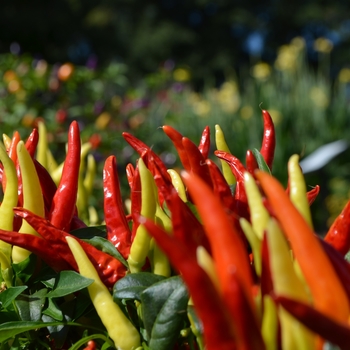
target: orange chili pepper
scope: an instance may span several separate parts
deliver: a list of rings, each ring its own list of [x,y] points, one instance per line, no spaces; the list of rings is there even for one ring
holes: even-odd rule
[[[300,266],[311,291],[316,309],[333,319],[342,322],[347,321],[349,317],[349,303],[344,289],[331,263],[314,233],[308,224],[292,203],[281,184],[272,176],[265,172],[257,171],[256,176],[285,234],[289,240],[292,248],[293,253]]]

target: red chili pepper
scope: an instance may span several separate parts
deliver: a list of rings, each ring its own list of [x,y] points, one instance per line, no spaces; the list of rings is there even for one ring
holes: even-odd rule
[[[350,329],[348,323],[343,323],[337,322],[320,312],[306,304],[283,296],[276,296],[274,299],[276,303],[280,305],[292,315],[312,331],[319,335],[323,338],[340,347],[340,349],[345,350],[349,349]]]
[[[65,238],[68,236],[73,237],[78,240],[96,269],[101,279],[108,288],[112,288],[116,281],[125,275],[127,269],[120,261],[106,253],[103,252],[86,242],[64,231],[53,226],[49,221],[34,214],[23,208],[14,208],[15,214],[26,220],[50,245],[50,250],[51,255],[55,255],[52,253],[59,249],[62,255],[61,255],[66,261],[70,261],[75,258],[71,253]]]
[[[173,265],[181,274],[188,288],[196,309],[197,314],[203,325],[205,345],[207,350],[230,350],[235,349],[236,344],[230,318],[227,312],[226,307],[210,279],[204,270],[198,265],[196,256],[190,253],[185,245],[175,237],[168,234],[150,220],[142,217],[136,217],[139,223],[144,225],[157,242],[157,243],[169,258]]]
[[[247,170],[243,165],[238,158],[227,152],[221,151],[215,151],[214,154],[219,158],[226,161],[229,165],[236,179],[236,185],[235,192],[234,196],[236,205],[235,213],[240,217],[245,217],[243,218],[249,219],[249,207],[244,185],[244,174]]]
[[[345,256],[350,249],[350,201],[348,201],[346,205],[342,211],[332,224],[325,237],[324,240],[333,246],[340,253]]]
[[[91,340],[87,343],[87,346],[82,350],[96,350],[96,345],[95,341]]]
[[[131,147],[135,149],[137,153],[141,156],[145,151],[149,151],[155,161],[160,169],[162,169],[162,172],[167,173],[167,170],[164,164],[158,155],[148,146],[134,136],[126,132],[123,132],[123,136],[126,141],[131,145]],[[167,175],[170,180],[170,176],[168,173]]]
[[[261,291],[262,296],[269,294],[274,290],[273,288],[273,284],[270,267],[270,261],[268,249],[267,239],[265,234],[264,234],[261,247],[261,253],[262,265],[260,281]]]
[[[141,183],[139,169],[137,165],[134,171],[133,182],[131,192],[131,210],[132,216],[134,213],[139,214],[140,214],[141,210]],[[139,224],[134,219],[132,227],[132,232],[131,241],[133,241]]]
[[[261,149],[260,152],[269,168],[272,169],[273,161],[274,160],[275,146],[276,141],[275,132],[273,121],[270,115],[267,110],[262,110],[262,113],[264,121],[264,132]]]
[[[33,129],[33,130],[29,136],[25,144],[25,146],[32,158],[34,158],[36,150],[38,143],[39,138],[39,134],[37,129]]]
[[[252,151],[251,150],[247,150],[246,155],[246,167],[248,172],[254,176],[254,172],[259,168],[255,157]]]
[[[128,182],[130,189],[132,189],[134,173],[135,170],[132,164],[130,162],[128,165],[127,163],[126,169],[126,173],[128,181]]]
[[[11,141],[10,148],[9,146],[8,153],[9,156],[13,161],[15,165],[17,160],[17,155],[16,148],[17,150],[17,145],[21,139],[20,134],[19,135],[18,131],[15,131],[13,135],[13,137]]]
[[[210,148],[210,130],[209,126],[206,126],[203,131],[200,142],[198,148],[199,150],[202,154],[205,160],[206,159],[208,158],[208,156]]]
[[[319,193],[320,189],[320,186],[318,185],[316,185],[313,189],[307,192],[307,198],[310,206],[313,202],[314,202]]]
[[[53,253],[52,247],[50,243],[44,239],[34,235],[24,234],[19,233],[14,231],[10,231],[0,230],[0,240],[8,243],[25,249],[30,251],[46,262],[47,265],[50,266],[57,272],[71,269],[70,264],[58,254]]]
[[[117,249],[126,260],[129,254],[131,243],[131,234],[127,220],[124,212],[117,170],[116,157],[111,156],[106,159],[103,171],[104,204],[104,211],[107,230],[107,238]]]
[[[181,162],[185,170],[190,171],[191,169],[191,165],[189,161],[187,153],[183,146],[182,141],[183,135],[173,128],[170,126],[166,125],[162,127],[163,130],[173,143],[178,153]]]
[[[187,153],[191,168],[191,173],[193,173],[200,177],[201,179],[211,187],[213,187],[209,169],[205,159],[202,154],[194,143],[189,139],[183,136],[182,143],[184,147],[184,148]]]
[[[79,126],[77,122],[73,121],[70,126],[68,136],[68,150],[62,173],[62,176],[58,188],[52,201],[50,212],[50,221],[54,226],[63,230],[69,230],[71,221],[76,209],[76,202],[77,196],[80,161],[80,154],[81,144]]]

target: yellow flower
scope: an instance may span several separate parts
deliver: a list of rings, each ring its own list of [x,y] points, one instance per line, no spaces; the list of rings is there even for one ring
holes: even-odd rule
[[[111,119],[111,117],[110,113],[106,112],[102,112],[98,117],[95,122],[95,127],[99,130],[104,130],[108,125]]]
[[[252,107],[247,105],[245,106],[243,106],[240,111],[240,115],[242,119],[247,120],[251,118],[253,116],[254,112]]]
[[[339,73],[338,78],[341,83],[349,83],[350,81],[350,68],[345,68],[341,69]]]
[[[217,99],[221,106],[224,111],[228,113],[233,113],[237,111],[240,105],[240,97],[237,85],[237,83],[233,81],[229,81],[224,83],[219,90],[216,95]]]
[[[268,63],[262,62],[261,62],[254,65],[251,70],[251,75],[256,79],[262,81],[266,81],[264,80],[268,79],[271,74],[271,67]]]
[[[314,46],[315,51],[323,53],[329,53],[331,52],[333,48],[333,44],[329,39],[320,37],[322,38],[315,39]]]
[[[188,69],[184,68],[178,68],[174,70],[173,75],[174,80],[180,82],[185,82],[190,80],[191,76],[190,72]]]
[[[296,37],[291,41],[290,45],[296,49],[296,50],[300,51],[304,49],[305,47],[305,40],[301,37]]]
[[[298,50],[294,47],[290,45],[284,45],[279,48],[277,58],[275,62],[275,67],[279,70],[283,71],[287,71],[294,70],[296,67],[296,63],[298,55]]]
[[[211,109],[211,106],[209,101],[205,100],[201,100],[197,102],[196,102],[193,107],[194,113],[201,117],[205,117],[206,116],[210,113]]]
[[[313,87],[310,91],[310,98],[316,106],[322,109],[325,109],[329,104],[329,98],[323,89],[322,89],[318,87]]]

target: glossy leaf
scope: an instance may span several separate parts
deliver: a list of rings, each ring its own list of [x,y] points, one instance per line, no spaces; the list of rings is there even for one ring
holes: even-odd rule
[[[51,292],[47,294],[47,297],[52,298],[62,297],[80,290],[90,285],[94,281],[84,277],[77,273],[73,271],[61,271],[56,281],[54,288]]]
[[[28,287],[26,286],[19,286],[17,287],[11,287],[5,290],[0,293],[0,305],[1,309],[5,309]]]
[[[113,289],[113,295],[114,299],[126,299],[141,300],[141,293],[147,288],[160,281],[164,280],[165,278],[164,276],[156,275],[152,273],[146,272],[142,272],[140,273],[135,273],[127,275],[123,278],[116,282]]]
[[[15,301],[16,306],[21,320],[24,321],[39,321],[41,317],[41,314],[47,292],[47,289],[42,289],[37,292],[31,295],[25,295],[23,294],[18,297]]]
[[[263,171],[268,172],[270,175],[271,173],[271,171],[262,155],[258,149],[254,148],[252,151],[257,162],[259,169]]]

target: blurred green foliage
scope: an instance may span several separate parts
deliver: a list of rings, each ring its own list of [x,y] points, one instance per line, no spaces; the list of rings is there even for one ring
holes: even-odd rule
[[[172,144],[159,127],[165,124],[172,125],[184,135],[198,143],[204,126],[209,125],[212,131],[212,150],[215,151],[214,132],[215,123],[221,125],[232,153],[244,162],[246,149],[260,148],[263,130],[261,108],[269,110],[276,125],[277,147],[273,173],[286,184],[287,180],[286,164],[290,155],[297,153],[303,157],[326,143],[341,139],[349,140],[348,132],[350,124],[349,115],[350,69],[344,67],[333,82],[329,72],[332,43],[324,37],[315,42],[320,64],[317,70],[311,69],[306,62],[306,46],[303,38],[297,37],[288,44],[280,47],[272,64],[260,61],[252,64],[249,68],[227,74],[225,82],[217,87],[215,83],[207,83],[202,92],[195,91],[191,84],[192,71],[188,68],[178,67],[170,62],[151,74],[146,75],[136,84],[128,80],[128,66],[114,62],[102,69],[93,69],[68,63],[52,65],[41,59],[36,59],[28,55],[19,56],[8,54],[0,55],[0,119],[2,132],[11,136],[15,129],[27,136],[40,119],[45,121],[49,134],[50,147],[58,161],[62,161],[66,139],[66,131],[70,122],[75,119],[79,121],[83,142],[90,141],[95,147],[93,153],[99,164],[95,194],[90,203],[98,208],[102,206],[102,161],[110,154],[116,154],[121,174],[123,193],[128,193],[124,173],[126,164],[135,160],[135,154],[122,137],[122,131],[131,132],[150,146],[161,156],[168,167],[178,167],[179,163]],[[334,205],[334,197],[339,198],[339,188],[345,188],[341,200],[348,198],[348,184],[350,180],[350,167],[347,151],[321,170],[306,176],[308,185],[321,184],[321,198],[314,204],[316,228],[322,231],[326,228],[325,217],[337,215],[337,209]]]

